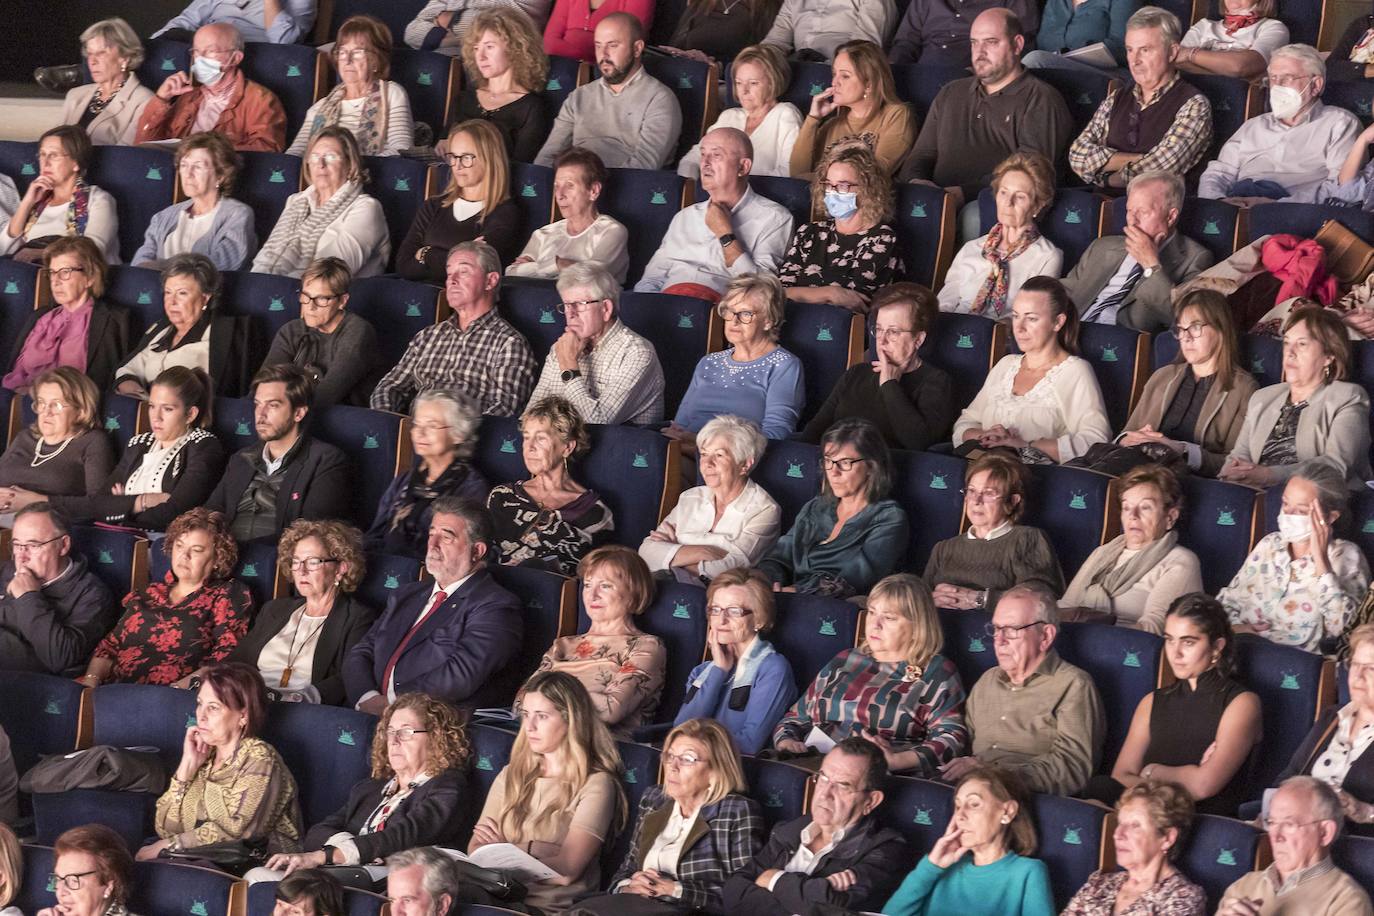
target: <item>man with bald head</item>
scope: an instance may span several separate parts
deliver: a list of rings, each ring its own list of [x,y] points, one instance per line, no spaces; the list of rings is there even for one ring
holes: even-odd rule
[[[1018,34],[1034,35],[1039,29],[1040,4],[1031,0],[911,0],[889,48],[889,60],[893,65],[916,63],[932,66],[968,67],[977,50],[971,45],[971,27],[983,12],[997,8],[1005,8],[1025,29]]]
[[[737,128],[718,128],[709,132],[700,143],[701,186],[710,198],[678,212],[635,289],[642,292],[667,292],[717,300],[733,277],[763,271],[776,273],[792,234],[793,219],[786,208],[753,192],[748,182],[753,153],[751,140]]]
[[[212,23],[196,30],[192,44],[190,72],[179,71],[169,75],[146,105],[140,118],[135,143],[172,139],[183,139],[193,133],[214,130],[224,134],[238,150],[280,152],[285,148],[286,115],[279,99],[267,88],[246,78],[240,67],[244,58],[244,42],[239,32],[228,23]]]
[[[638,18],[624,11],[610,14],[597,24],[594,33],[594,51],[600,78],[574,90],[566,99],[546,141],[534,163],[552,167],[560,154],[574,145],[594,151],[608,168],[658,169],[666,166],[677,147],[683,118],[674,92],[646,72],[641,61],[645,46],[643,28]]]

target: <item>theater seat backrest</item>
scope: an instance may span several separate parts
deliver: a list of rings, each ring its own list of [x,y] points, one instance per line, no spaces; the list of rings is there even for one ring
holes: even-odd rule
[[[1098,623],[1064,623],[1055,646],[1062,658],[1087,672],[1098,690],[1105,716],[1106,730],[1098,768],[1099,772],[1109,773],[1124,742],[1136,708],[1140,701],[1159,685],[1163,660],[1163,641],[1159,636],[1134,629]]]
[[[584,484],[596,490],[613,512],[615,526],[612,541],[635,549],[676,502],[681,483],[677,445],[656,430],[616,426],[590,425],[592,448],[583,461]]]
[[[35,913],[42,909],[56,906],[55,886],[51,878],[56,858],[53,849],[48,846],[25,843],[21,848],[22,871],[20,887],[10,904],[25,913]]]
[[[248,251],[248,262],[241,269],[248,269],[257,250],[269,237],[290,195],[300,190],[302,161],[299,156],[261,151],[245,151],[240,153],[243,165],[236,178],[233,196],[252,206],[257,245]]]
[[[1335,662],[1316,654],[1291,646],[1281,646],[1255,634],[1239,634],[1236,639],[1238,679],[1258,695],[1262,710],[1263,735],[1246,798],[1259,798],[1264,788],[1275,785],[1277,777],[1311,728],[1321,710],[1335,701]]]
[[[787,309],[787,319],[781,329],[779,343],[802,362],[805,399],[798,426],[805,424],[815,413],[850,366],[862,359],[864,330],[862,317],[842,307],[820,303],[789,302]]]
[[[944,189],[915,184],[902,184],[897,189],[894,225],[909,278],[932,289],[940,288],[954,255],[957,232],[955,209],[953,199]]]
[[[296,779],[304,823],[316,824],[344,805],[353,786],[370,775],[372,736],[378,720],[374,716],[351,709],[304,703],[274,703],[270,707],[262,737],[277,750]]]
[[[1178,527],[1180,544],[1194,551],[1199,558],[1205,590],[1212,595],[1227,585],[1243,564],[1253,544],[1261,534],[1265,497],[1251,488],[1194,475],[1183,475],[1180,479],[1184,493],[1184,508]]]
[[[39,173],[37,161],[38,142],[5,140],[0,142],[0,172],[13,180],[21,197],[26,191],[28,186]]]
[[[1088,470],[1055,465],[1033,467],[1022,524],[1041,528],[1048,532],[1060,558],[1066,581],[1070,580],[1092,551],[1103,543],[1104,535],[1119,518],[1119,513],[1109,494],[1112,478]]]
[[[991,613],[987,611],[940,609],[939,614],[943,635],[943,647],[940,652],[955,663],[966,693],[971,692],[974,686],[986,671],[997,665],[993,638],[987,634],[986,628],[991,622]]]
[[[958,313],[943,313],[938,316],[921,349],[922,357],[949,374],[953,382],[956,409],[961,410],[971,403],[981,389],[993,365],[1006,353],[1009,334],[1005,323],[981,316]]]
[[[1039,840],[1036,856],[1048,866],[1056,908],[1063,908],[1091,874],[1101,866],[1105,852],[1111,842],[1110,830],[1106,829],[1108,810],[1097,803],[1037,793],[1032,802]]]
[[[819,446],[795,440],[770,440],[766,449],[752,475],[753,479],[779,504],[782,513],[781,532],[785,534],[790,528],[804,504],[821,493],[821,452]]]
[[[95,146],[85,180],[113,195],[117,204],[119,256],[126,263],[131,260],[141,244],[152,216],[173,203],[175,173],[171,154],[165,150],[136,147]]]
[[[883,824],[901,834],[912,846],[914,866],[919,857],[927,853],[944,832],[953,813],[954,788],[946,784],[928,780],[897,776],[891,776],[888,781],[884,801],[877,810],[877,816]]]
[[[3,671],[0,675],[0,695],[6,699],[0,706],[0,726],[8,737],[17,772],[21,775],[36,763],[41,756],[70,752],[76,748],[84,692],[84,688],[69,678],[33,672]]]
[[[98,576],[118,602],[132,591],[140,590],[148,583],[150,555],[148,540],[131,532],[92,526],[74,526],[71,531],[73,549],[87,559],[89,570]]]
[[[907,512],[910,530],[906,569],[919,575],[923,572],[934,545],[959,533],[963,509],[962,490],[966,463],[962,458],[930,452],[896,451],[894,455],[894,479],[892,496]]]
[[[133,886],[128,903],[131,911],[152,916],[170,916],[182,913],[192,913],[198,916],[237,916],[245,911],[247,888],[246,882],[217,869],[154,861],[136,863]]]
[[[411,469],[413,455],[409,429],[410,418],[367,408],[337,405],[312,413],[311,435],[340,449],[349,460],[356,488],[353,517],[364,529],[375,518],[382,495],[398,474]]]
[[[775,624],[767,637],[777,650],[791,665],[795,688],[804,691],[824,666],[842,651],[853,648],[858,644],[860,612],[856,612],[853,603],[841,599],[792,593],[777,593]]]
[[[664,409],[666,418],[673,417],[691,381],[696,365],[709,351],[719,348],[723,334],[714,306],[702,299],[658,293],[643,293],[627,291],[620,295],[619,316],[626,326],[653,344],[664,375]]]
[[[748,795],[758,801],[768,829],[795,819],[806,813],[813,790],[815,778],[811,770],[785,762],[746,756],[742,758],[745,776],[748,784]]]
[[[519,598],[524,608],[524,633],[521,648],[515,664],[520,673],[518,682],[523,683],[536,669],[544,653],[549,649],[556,638],[573,634],[575,625],[577,581],[554,573],[539,569],[492,564],[488,567],[496,582]]]
[[[169,769],[174,768],[179,761],[187,729],[195,724],[195,692],[167,687],[133,684],[106,684],[94,689],[91,696],[93,715],[92,745],[157,747],[160,756]]]
[[[1207,912],[1214,912],[1229,885],[1248,872],[1265,867],[1269,856],[1267,835],[1247,822],[1204,814],[1195,817],[1187,835],[1179,837],[1183,847],[1177,862],[1179,869],[1207,892],[1208,903]]]
[[[671,171],[659,170],[614,168],[609,170],[609,177],[598,203],[601,211],[620,221],[629,231],[630,260],[626,284],[631,286],[638,280],[663,239],[673,219],[682,207],[685,179]]]

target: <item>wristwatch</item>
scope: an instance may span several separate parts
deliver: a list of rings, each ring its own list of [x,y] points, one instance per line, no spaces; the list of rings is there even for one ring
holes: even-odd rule
[[[334,856],[336,849],[334,846],[328,845],[324,845],[322,848],[325,858],[324,865],[334,865]]]
[[[1159,270],[1159,265],[1143,268],[1142,277],[1146,279],[1150,278],[1153,274]]]
[[[719,243],[723,249],[728,247],[737,241],[736,235],[732,233],[726,233],[718,238]]]
[[[577,378],[581,377],[580,369],[574,368],[572,369],[564,370],[561,374],[561,378],[564,383],[569,382]]]

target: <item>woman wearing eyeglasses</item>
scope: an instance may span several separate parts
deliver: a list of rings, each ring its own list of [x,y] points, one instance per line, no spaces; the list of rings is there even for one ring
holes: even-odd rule
[[[387,367],[382,363],[376,329],[367,319],[347,310],[351,272],[341,259],[330,257],[314,261],[303,272],[298,296],[301,317],[286,323],[276,334],[261,368],[290,362],[303,368],[316,381],[311,404],[315,411],[337,404],[366,407],[371,393]]]
[[[352,132],[341,125],[322,127],[311,139],[301,172],[308,188],[289,197],[272,232],[253,262],[251,271],[299,278],[310,264],[320,258],[336,257],[342,260],[355,278],[384,274],[390,260],[391,246],[386,219],[380,203],[363,190],[366,180],[359,143]]]
[[[114,462],[110,439],[99,424],[99,394],[91,380],[75,369],[63,366],[45,371],[34,379],[32,387],[35,422],[18,433],[0,457],[0,513],[10,513],[51,496],[86,496],[103,492],[104,483]]]
[[[409,99],[403,86],[388,79],[392,54],[392,36],[389,28],[373,16],[357,15],[349,18],[338,28],[333,51],[328,55],[341,81],[327,95],[309,108],[299,131],[286,153],[301,157],[313,138],[325,127],[340,126],[353,133],[363,156],[396,156],[413,145],[413,126]]]
[[[142,245],[131,260],[131,264],[157,269],[165,261],[179,254],[194,253],[205,255],[221,271],[236,271],[245,268],[258,246],[253,209],[246,203],[229,197],[242,166],[242,159],[225,135],[217,131],[194,133],[178,145],[173,157],[182,192],[187,199],[161,210],[152,217]]]
[[[418,395],[412,403],[410,433],[414,457],[412,468],[397,475],[380,500],[376,516],[364,538],[367,551],[422,558],[426,553],[433,502],[441,497],[456,496],[479,503],[485,502],[490,486],[468,459],[476,445],[476,434],[481,418],[476,401],[464,391],[456,389],[431,389]]]
[[[0,257],[12,257],[22,262],[35,263],[41,260],[42,250],[57,237],[74,235],[92,238],[108,264],[120,264],[117,207],[114,197],[99,187],[87,184],[85,177],[93,153],[91,141],[83,128],[74,124],[51,128],[40,136],[37,157],[39,174],[30,184],[0,236]]]
[[[110,828],[97,823],[66,830],[54,843],[54,860],[51,884],[58,906],[37,911],[36,916],[132,916],[126,905],[133,881],[134,861],[120,836]],[[11,908],[16,915],[18,908]]]
[[[298,597],[285,597],[266,602],[255,619],[252,627],[229,655],[228,660],[244,662],[258,669],[268,687],[282,695],[283,700],[338,705],[345,699],[342,671],[344,656],[362,638],[376,617],[376,611],[352,596],[365,574],[366,561],[360,533],[352,526],[339,521],[314,521],[301,519],[291,524],[278,541],[278,569],[288,571]]]
[[[509,264],[518,254],[521,239],[519,209],[510,198],[509,159],[499,131],[490,122],[469,119],[454,126],[449,133],[445,158],[452,173],[449,187],[442,196],[430,198],[421,206],[397,252],[396,270],[404,278],[443,286],[446,278],[448,253],[456,244],[481,239],[496,249],[502,264]]]

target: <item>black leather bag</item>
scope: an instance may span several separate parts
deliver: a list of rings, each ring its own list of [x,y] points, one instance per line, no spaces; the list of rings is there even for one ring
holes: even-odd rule
[[[266,838],[259,840],[237,840],[205,845],[176,851],[163,848],[158,857],[188,863],[208,863],[222,870],[241,876],[251,868],[264,864],[268,860]]]
[[[507,870],[486,868],[455,858],[455,865],[460,873],[464,897],[468,888],[476,890],[496,901],[503,903],[519,902],[527,896],[527,887]],[[478,900],[470,901],[465,899],[464,902],[482,902]]]

